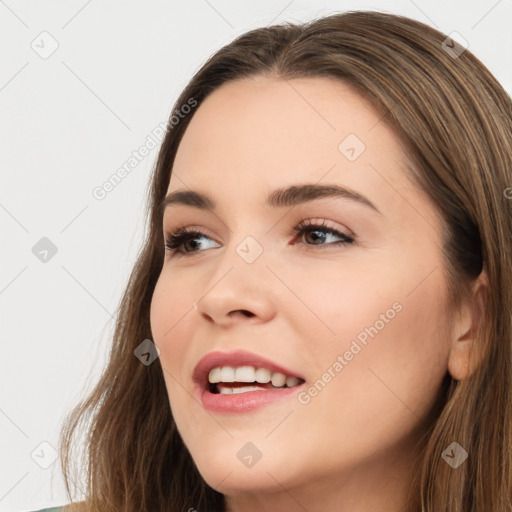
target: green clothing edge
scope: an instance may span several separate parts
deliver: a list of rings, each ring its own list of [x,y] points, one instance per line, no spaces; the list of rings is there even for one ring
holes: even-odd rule
[[[55,507],[53,508],[47,508],[38,510],[32,512],[62,512],[64,509],[64,507]]]

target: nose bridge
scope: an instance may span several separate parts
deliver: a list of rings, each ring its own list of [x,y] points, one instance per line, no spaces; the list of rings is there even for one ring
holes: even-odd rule
[[[256,206],[251,209],[250,205],[236,204],[232,211],[242,212],[235,216],[230,224],[230,230],[228,239],[223,249],[223,254],[219,257],[214,259],[219,271],[222,267],[229,267],[234,266],[233,272],[239,273],[250,280],[249,274],[256,273],[262,278],[266,277],[265,272],[269,273],[264,264],[268,261],[269,237],[267,233],[269,227],[261,219],[260,209]]]
[[[267,252],[261,242],[257,240],[258,235],[246,235],[241,238],[233,231],[231,241],[222,249],[223,253],[214,259],[214,268],[202,291],[202,297],[198,302],[199,310],[213,318],[219,320],[231,311],[240,310],[248,311],[257,316],[268,317],[274,309],[272,274],[267,267]]]
[[[210,283],[210,287],[224,280],[231,281],[230,285],[236,288],[249,286],[257,288],[256,284],[268,281],[266,264],[267,256],[264,246],[254,235],[246,235],[241,240],[236,240],[236,234],[224,249],[224,253],[215,259],[216,268],[213,274]]]

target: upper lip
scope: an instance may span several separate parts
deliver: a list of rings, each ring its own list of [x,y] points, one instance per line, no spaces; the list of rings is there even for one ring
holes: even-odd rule
[[[235,367],[246,366],[252,366],[258,368],[266,368],[274,372],[280,372],[287,376],[293,376],[305,380],[300,374],[293,370],[288,369],[264,357],[242,350],[237,350],[232,352],[228,352],[214,351],[207,354],[199,360],[194,369],[193,374],[193,380],[204,388],[208,383],[208,377],[209,373],[213,368],[227,366]]]

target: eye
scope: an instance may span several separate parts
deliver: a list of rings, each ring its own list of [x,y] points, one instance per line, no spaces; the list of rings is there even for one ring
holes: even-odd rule
[[[192,230],[185,227],[182,227],[173,232],[167,234],[165,242],[165,247],[170,253],[181,254],[186,254],[198,252],[196,249],[201,245],[195,240],[199,238],[212,240],[207,235],[197,230]],[[190,243],[192,250],[187,250],[185,246]],[[182,245],[184,246],[185,250],[180,250]]]
[[[300,239],[310,235],[312,243],[307,242],[302,245],[308,246],[317,246],[321,245],[334,246],[348,245],[354,243],[354,238],[327,225],[323,221],[319,223],[303,220],[297,226],[293,228],[293,233]],[[201,239],[211,241],[210,237],[198,230],[182,227],[166,235],[165,246],[168,252],[175,255],[191,255],[195,253],[201,252],[201,242],[197,241]],[[337,238],[341,240],[328,243],[323,243],[331,237]]]
[[[304,244],[307,245],[324,245],[333,246],[348,245],[354,243],[354,238],[351,236],[341,232],[333,227],[330,227],[322,221],[319,224],[308,220],[303,220],[292,230],[298,235],[314,235],[312,238],[314,244]],[[341,239],[340,241],[329,243],[321,243],[329,236]]]

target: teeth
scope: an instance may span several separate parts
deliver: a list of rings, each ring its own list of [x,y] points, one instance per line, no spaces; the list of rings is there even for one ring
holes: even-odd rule
[[[255,371],[253,367],[249,366],[245,366],[237,368],[236,367],[235,374],[235,381],[238,382],[254,382],[255,380]]]
[[[215,368],[211,370],[209,374],[209,382],[212,383],[216,383],[221,382],[221,368]]]
[[[235,368],[227,366],[213,368],[209,373],[209,382],[213,384],[219,383],[240,382],[245,382],[249,383],[256,382],[263,384],[271,382],[274,387],[281,387],[285,386],[290,387],[296,386],[300,381],[297,377],[287,376],[279,372],[272,372],[266,368],[256,368],[252,366],[244,366]],[[250,386],[235,388],[244,390]],[[234,391],[237,392],[244,392],[242,391]]]
[[[286,376],[281,373],[277,372],[272,374],[272,379],[271,377],[272,385],[276,387],[281,387],[285,385],[286,381]]]
[[[261,388],[257,386],[245,386],[236,388],[232,388],[223,386],[219,386],[220,390],[220,394],[235,394],[253,391],[259,391],[263,388]]]
[[[291,387],[295,386],[299,383],[299,379],[295,377],[287,377],[286,382],[287,387]]]
[[[234,368],[230,367],[222,367],[221,370],[220,374],[220,378],[222,382],[234,382],[235,380],[235,372]]]
[[[271,371],[265,368],[258,368],[255,372],[255,378],[254,380],[260,383],[267,383],[271,381],[271,377],[272,373]]]

